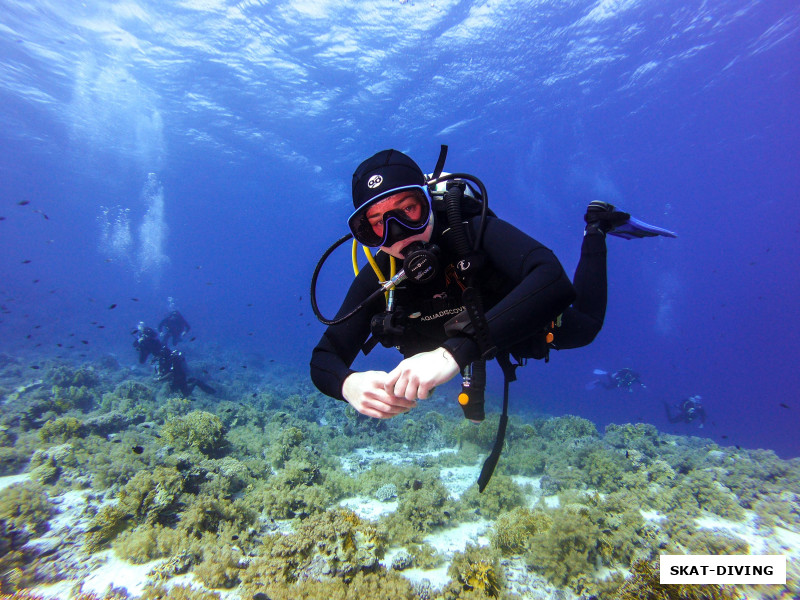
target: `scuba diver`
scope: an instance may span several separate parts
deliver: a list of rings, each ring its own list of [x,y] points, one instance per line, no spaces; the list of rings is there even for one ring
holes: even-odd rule
[[[188,367],[185,358],[181,352],[177,350],[171,350],[166,346],[162,346],[161,350],[155,357],[156,381],[168,381],[171,392],[180,392],[185,398],[189,397],[196,386],[205,392],[212,395],[216,393],[215,389],[196,378],[192,377],[188,377]]]
[[[133,347],[138,351],[139,357],[138,359],[140,364],[144,364],[149,355],[157,356],[161,352],[163,345],[154,329],[146,326],[143,321],[139,321],[136,329],[132,333],[137,335],[137,339],[133,343]]]
[[[551,250],[488,210],[487,190],[474,175],[442,173],[447,149],[444,145],[434,172],[428,177],[410,157],[396,150],[382,150],[360,164],[352,177],[352,196],[355,209],[347,221],[351,234],[340,239],[323,255],[312,278],[311,301],[316,316],[328,326],[312,353],[310,369],[313,382],[323,394],[348,402],[359,414],[386,419],[411,410],[437,386],[462,373],[462,392],[458,397],[466,418],[477,423],[484,418],[485,361],[497,357],[505,378],[503,411],[495,445],[478,482],[482,492],[499,457],[507,419],[508,383],[515,379],[514,370],[528,358],[548,360],[550,349],[577,348],[591,343],[603,325],[607,300],[606,269],[606,233],[630,238],[675,234],[643,223],[605,202],[591,201],[584,218],[586,224],[579,263],[572,282]],[[315,285],[321,266],[334,249],[351,237],[364,246],[381,250],[374,256],[367,252],[371,267],[358,271],[334,320],[324,318],[317,307]],[[404,357],[391,371],[354,371],[351,366],[360,351],[368,352],[378,343],[398,349]]]
[[[585,386],[588,389],[593,389],[598,385],[608,390],[621,389],[625,389],[632,394],[634,385],[639,385],[642,389],[647,387],[642,383],[640,374],[629,368],[624,368],[611,373],[601,369],[594,369],[593,374],[603,376],[603,378],[594,380]]]
[[[176,345],[191,328],[189,324],[182,315],[176,308],[173,297],[168,298],[170,312],[162,319],[158,326],[159,336],[163,344],[166,343],[168,338],[172,337],[172,344]]]
[[[670,423],[684,423],[689,424],[699,419],[699,424],[698,428],[703,428],[706,420],[706,413],[701,401],[702,399],[700,395],[696,395],[688,398],[674,407],[678,411],[673,415],[670,405],[665,401],[664,404],[667,418]]]

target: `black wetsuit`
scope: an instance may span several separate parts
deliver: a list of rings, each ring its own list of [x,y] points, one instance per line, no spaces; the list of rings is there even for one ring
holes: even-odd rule
[[[179,311],[173,310],[159,323],[158,327],[162,341],[166,342],[167,338],[171,337],[173,346],[178,343],[184,333],[190,331],[190,326]]]
[[[670,423],[677,423],[681,422],[689,424],[695,421],[699,421],[699,427],[703,428],[706,418],[705,409],[700,401],[693,397],[685,400],[679,405],[676,406],[677,410],[677,414],[672,414],[670,407],[666,402],[664,404],[668,419]]]
[[[188,377],[188,368],[185,358],[181,352],[177,350],[169,350],[166,346],[158,356],[156,366],[157,378],[160,381],[168,381],[172,392],[179,392],[185,397],[189,397],[194,388],[198,386],[207,393],[214,394],[216,390],[195,377]]]
[[[543,358],[547,355],[546,327],[563,312],[562,324],[554,330],[555,339],[550,347],[558,349],[583,346],[591,342],[602,327],[606,306],[606,258],[605,237],[601,232],[585,236],[573,286],[556,257],[549,249],[503,220],[489,216],[482,245],[488,264],[479,278],[482,299],[492,343],[502,352],[511,352],[515,357]],[[442,269],[433,282],[424,285],[404,284],[396,293],[397,307],[405,316],[406,330],[396,344],[405,357],[442,346],[451,353],[461,368],[480,358],[481,353],[469,327],[457,335],[448,338],[443,325],[463,309],[460,283],[451,266],[460,259],[442,232],[447,217],[437,212],[432,242],[440,247]],[[371,317],[386,310],[384,298],[380,296],[344,323],[328,327],[312,353],[311,376],[317,388],[328,396],[342,400],[342,383],[353,371],[350,367],[370,334]],[[378,288],[378,278],[368,265],[363,268],[351,285],[337,317],[348,313]],[[389,257],[382,252],[375,257],[385,275],[389,272]],[[480,222],[479,216],[469,219],[469,229],[472,236],[476,235]]]
[[[139,356],[139,364],[145,363],[149,355],[158,356],[162,350],[163,346],[156,333],[151,327],[145,327],[139,331],[139,337],[134,341],[133,346],[138,352]]]

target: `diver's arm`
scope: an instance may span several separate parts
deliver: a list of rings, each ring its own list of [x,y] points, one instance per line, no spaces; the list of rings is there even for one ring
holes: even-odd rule
[[[483,247],[489,262],[488,268],[498,270],[517,285],[486,313],[491,341],[501,352],[536,335],[540,335],[546,325],[552,321],[575,300],[575,291],[561,264],[551,250],[508,223],[499,219],[488,217],[483,243]],[[443,345],[453,356],[461,368],[481,357],[477,343],[470,336],[475,330],[470,324],[464,332],[446,341]],[[480,218],[473,218],[470,222],[472,234],[476,236]]]
[[[310,367],[312,381],[321,392],[336,399],[345,400],[342,389],[345,381],[354,371],[350,368],[370,333],[370,322],[373,315],[384,310],[385,302],[381,295],[347,320],[340,324],[328,326],[319,342],[312,352]],[[372,294],[378,287],[377,277],[370,267],[363,268],[352,283],[344,301],[336,316],[338,318],[348,313]]]

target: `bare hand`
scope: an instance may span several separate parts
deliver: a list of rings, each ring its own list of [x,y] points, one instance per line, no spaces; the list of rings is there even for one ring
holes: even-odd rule
[[[386,392],[398,397],[403,397],[407,400],[427,399],[435,387],[452,379],[461,370],[452,355],[442,347],[431,351],[417,354],[400,362],[397,367],[388,373],[385,388]]]
[[[386,385],[387,373],[382,371],[354,372],[345,379],[342,390],[344,398],[360,413],[375,418],[386,419],[408,411],[418,405],[415,401],[400,397],[386,391]]]

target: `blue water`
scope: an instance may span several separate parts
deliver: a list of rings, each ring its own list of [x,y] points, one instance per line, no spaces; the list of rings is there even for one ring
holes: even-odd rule
[[[219,0],[66,3],[2,1],[0,5],[0,350],[35,363],[59,356],[88,361],[110,351],[126,366],[135,362],[129,332],[140,319],[155,325],[172,295],[198,337],[186,354],[192,360],[224,360],[230,351],[295,367],[305,378],[311,349],[324,330],[311,313],[307,287],[317,259],[346,230],[351,172],[362,159],[386,147],[402,149],[431,171],[443,142],[450,146],[447,170],[474,173],[486,182],[493,210],[554,249],[570,273],[577,262],[586,202],[595,198],[612,201],[640,218],[678,232],[678,239],[609,240],[609,309],[605,328],[590,347],[553,354],[550,364],[530,363],[512,389],[512,412],[574,413],[599,423],[645,421],[667,431],[711,437],[721,444],[771,448],[784,457],[799,456],[800,369],[798,194],[800,187],[800,7],[795,0],[698,2],[617,0],[554,2],[367,1],[228,2]],[[333,314],[351,277],[344,250],[330,261],[320,287],[322,311]],[[701,394],[710,418],[704,429],[667,423],[662,404]],[[631,392],[584,389],[594,369],[637,369],[647,387]],[[394,357],[383,350],[357,364],[391,368]],[[494,410],[501,383],[495,370],[490,384]]]

